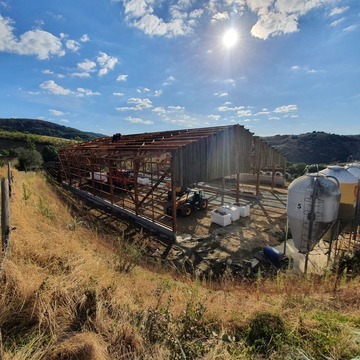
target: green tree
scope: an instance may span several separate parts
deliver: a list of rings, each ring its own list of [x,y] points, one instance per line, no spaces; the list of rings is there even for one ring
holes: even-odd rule
[[[42,154],[43,159],[44,163],[45,163],[58,160],[58,150],[55,146],[51,145],[46,145],[43,149],[41,154]]]
[[[27,171],[35,170],[40,168],[43,164],[43,160],[42,156],[37,150],[31,149],[22,148],[18,148],[17,150],[18,162],[17,166],[18,170]]]

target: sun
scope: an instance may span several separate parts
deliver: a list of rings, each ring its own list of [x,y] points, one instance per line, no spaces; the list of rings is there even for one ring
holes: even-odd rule
[[[231,28],[224,33],[223,38],[223,43],[225,46],[225,47],[229,48],[233,47],[236,43],[238,39],[238,34],[236,30],[232,28]]]

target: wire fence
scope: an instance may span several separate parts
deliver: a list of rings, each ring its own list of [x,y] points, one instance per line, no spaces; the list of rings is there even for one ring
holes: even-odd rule
[[[10,249],[10,237],[11,233],[10,216],[10,201],[12,190],[12,184],[13,178],[10,163],[8,163],[8,169],[6,177],[1,178],[1,199],[0,204],[1,202],[1,238],[2,248],[0,260],[0,275],[2,275],[3,270],[3,266]]]

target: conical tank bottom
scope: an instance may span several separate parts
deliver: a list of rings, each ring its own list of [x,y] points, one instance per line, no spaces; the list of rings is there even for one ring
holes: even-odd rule
[[[312,226],[311,235],[309,232],[310,221],[305,221],[289,216],[288,218],[294,244],[294,246],[298,249],[299,253],[306,253],[313,250],[315,246],[323,236],[332,224],[327,222],[313,222]]]

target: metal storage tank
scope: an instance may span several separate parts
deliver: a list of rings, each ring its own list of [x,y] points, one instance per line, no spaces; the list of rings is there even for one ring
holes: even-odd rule
[[[334,166],[329,166],[325,169],[319,172],[321,174],[334,177],[339,181],[339,186],[341,194],[339,212],[338,217],[340,221],[340,225],[339,232],[342,232],[348,224],[350,224],[355,215],[357,198],[358,184],[358,179],[352,174],[343,167],[336,165]]]
[[[347,164],[345,167],[345,169],[353,175],[358,179],[360,179],[360,163],[350,163],[352,164]]]
[[[323,235],[337,219],[341,195],[337,180],[323,175],[315,174],[308,174],[298,178],[291,183],[288,188],[287,211],[288,219],[295,247],[302,253],[306,253],[312,250],[317,243],[319,242]]]

